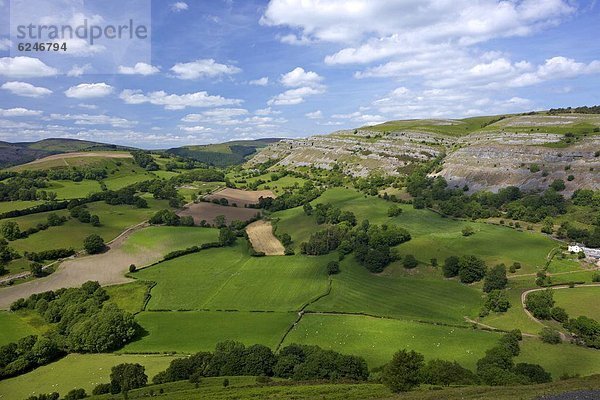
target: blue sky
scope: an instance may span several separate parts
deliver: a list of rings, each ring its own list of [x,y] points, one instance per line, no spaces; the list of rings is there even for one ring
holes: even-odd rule
[[[189,1],[151,1],[152,39],[146,53],[138,46],[128,51],[86,43],[68,43],[77,53],[57,55],[15,52],[18,40],[10,36],[9,6],[17,7],[7,0],[0,2],[0,141],[32,141],[49,137],[66,137],[156,148],[266,137],[300,137],[397,119],[418,118],[455,118],[600,103],[600,43],[597,31],[600,9],[595,1],[543,0],[504,1],[484,0],[285,0],[257,1],[225,0]],[[81,0],[57,0],[37,3],[37,19],[73,20],[74,14],[107,23],[118,17],[114,7],[91,7]],[[131,9],[138,19],[151,9],[140,7]]]

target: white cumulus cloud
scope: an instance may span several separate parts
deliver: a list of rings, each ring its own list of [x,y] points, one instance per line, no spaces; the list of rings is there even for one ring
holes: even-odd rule
[[[42,87],[38,87],[31,84],[25,82],[15,81],[11,81],[3,84],[0,88],[9,91],[15,95],[27,97],[31,97],[36,98],[51,94],[52,90]]]
[[[58,74],[58,70],[47,65],[39,59],[30,57],[19,56],[17,57],[4,57],[0,58],[0,74],[12,78],[23,78],[44,77],[53,76]]]
[[[237,105],[242,103],[242,100],[225,98],[221,96],[210,95],[205,91],[183,94],[182,95],[165,93],[165,91],[157,91],[145,93],[139,90],[134,90],[126,89],[121,92],[119,97],[127,104],[140,104],[147,103],[164,106],[167,110],[175,110],[184,109],[187,107],[213,107],[229,105]]]
[[[114,89],[113,87],[105,83],[101,82],[102,83],[86,83],[80,84],[76,86],[71,87],[64,92],[67,97],[72,98],[82,99],[91,98],[104,97],[112,93]]]
[[[230,75],[240,73],[241,69],[235,66],[217,63],[214,59],[200,59],[195,61],[186,63],[176,63],[171,69],[177,78],[182,79],[189,80],[201,78],[207,78],[217,77],[223,75]]]
[[[121,74],[130,75],[141,75],[146,76],[155,74],[161,71],[158,67],[142,62],[137,62],[133,67],[119,66],[117,71]]]

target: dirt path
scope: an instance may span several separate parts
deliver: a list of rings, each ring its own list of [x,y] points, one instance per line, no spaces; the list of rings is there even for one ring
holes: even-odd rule
[[[270,221],[259,220],[250,224],[245,228],[249,239],[252,244],[252,246],[256,251],[265,253],[266,256],[281,255],[285,255],[285,248],[277,238],[273,235],[273,228]]]
[[[148,226],[146,222],[130,228],[122,233],[109,243],[110,249],[104,253],[90,256],[83,255],[70,258],[62,262],[55,272],[48,276],[20,284],[0,289],[0,309],[8,309],[11,303],[21,298],[26,298],[32,294],[67,287],[77,287],[89,280],[97,281],[103,286],[130,282],[131,279],[124,277],[131,263],[139,267],[159,261],[163,254],[149,249],[134,254],[125,252],[121,248],[126,239],[135,232]]]

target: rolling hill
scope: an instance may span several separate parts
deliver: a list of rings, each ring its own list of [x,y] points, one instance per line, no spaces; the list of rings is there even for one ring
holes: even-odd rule
[[[165,151],[168,153],[179,155],[212,165],[221,167],[225,166],[241,164],[245,162],[249,156],[253,155],[260,149],[265,148],[268,144],[276,143],[281,139],[271,138],[264,139],[242,141],[234,141],[217,144],[184,146],[176,148],[172,148]]]
[[[127,150],[132,148],[117,145],[73,139],[50,138],[34,142],[20,142],[16,143],[0,142],[0,167],[4,168],[7,167],[27,163],[50,155],[73,152],[92,151]]]

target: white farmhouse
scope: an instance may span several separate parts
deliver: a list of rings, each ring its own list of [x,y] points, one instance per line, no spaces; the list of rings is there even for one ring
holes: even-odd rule
[[[578,253],[582,251],[583,250],[578,244],[572,243],[573,244],[569,244],[568,249],[569,252],[574,253]]]

